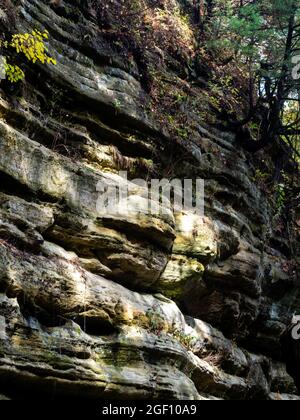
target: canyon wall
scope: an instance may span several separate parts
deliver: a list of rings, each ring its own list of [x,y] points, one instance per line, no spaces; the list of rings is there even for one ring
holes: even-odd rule
[[[283,233],[273,228],[274,208],[258,184],[253,163],[240,146],[237,134],[213,124],[214,112],[207,104],[207,95],[211,94],[202,69],[187,76],[178,57],[170,55],[172,64],[164,70],[170,86],[183,85],[193,100],[179,105],[189,131],[174,135],[160,119],[152,104],[141,53],[130,55],[99,25],[87,1],[64,1],[57,7],[47,1],[25,0],[5,9],[1,24],[8,27],[13,18],[16,32],[25,32],[35,28],[50,31],[49,51],[57,60],[57,65],[28,66],[22,86],[7,86],[1,90],[0,107],[0,392],[2,398],[16,399],[40,395],[52,398],[77,397],[91,399],[260,399],[283,400],[300,399],[293,380],[286,371],[280,348],[280,337],[300,307],[299,289],[292,275],[285,269],[292,257],[291,244]],[[189,212],[152,215],[146,211],[143,190],[129,180],[136,178],[203,178],[205,182],[205,217],[196,216]],[[129,191],[128,211],[98,214],[99,182],[103,187],[125,184]],[[144,55],[159,67],[161,55],[169,53],[152,49]],[[192,106],[193,101],[204,108],[201,113]],[[121,177],[119,171],[128,171],[128,181]],[[171,1],[172,7],[178,7],[177,1]]]

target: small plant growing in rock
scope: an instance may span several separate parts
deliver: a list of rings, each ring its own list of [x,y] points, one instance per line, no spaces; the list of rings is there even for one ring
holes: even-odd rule
[[[203,357],[203,360],[209,364],[214,367],[221,368],[222,362],[222,355],[220,354],[212,353],[208,353],[207,355]]]
[[[156,305],[151,308],[149,308],[146,312],[142,312],[138,311],[134,314],[134,324],[147,330],[148,332],[159,336],[163,331],[167,329],[166,327],[166,323],[160,310],[158,306]]]
[[[269,173],[265,171],[260,169],[256,169],[255,174],[256,175],[252,178],[253,182],[257,183],[258,187],[264,192],[266,193],[270,193],[270,188],[269,183],[270,179],[270,175]]]
[[[157,335],[160,335],[163,331],[165,327],[165,322],[161,313],[157,307],[153,307],[153,308],[147,310],[146,315],[148,319],[148,327],[150,332]]]
[[[282,211],[285,206],[286,202],[286,194],[285,185],[283,184],[278,184],[276,188],[276,208],[277,214],[281,214]]]
[[[195,345],[197,341],[197,339],[195,336],[188,334],[187,334],[183,331],[180,330],[173,325],[169,330],[169,334],[184,346],[187,350],[191,351]]]

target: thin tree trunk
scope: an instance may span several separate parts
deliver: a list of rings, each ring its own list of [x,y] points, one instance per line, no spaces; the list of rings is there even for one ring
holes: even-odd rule
[[[293,45],[293,39],[295,27],[297,9],[296,4],[293,4],[292,11],[289,19],[288,28],[288,32],[286,42],[282,68],[280,77],[277,86],[277,93],[276,98],[270,98],[270,110],[269,117],[265,126],[266,127],[259,141],[247,141],[244,146],[248,150],[252,152],[256,152],[274,141],[279,134],[282,127],[281,116],[285,103],[287,82],[289,75],[289,68],[288,63],[291,57]]]

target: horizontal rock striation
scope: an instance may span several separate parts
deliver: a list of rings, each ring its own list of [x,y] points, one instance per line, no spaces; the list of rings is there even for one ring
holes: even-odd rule
[[[50,31],[49,51],[57,60],[57,66],[28,66],[21,94],[16,86],[2,90],[0,102],[0,392],[0,399],[30,397],[34,394],[51,398],[76,397],[91,399],[117,398],[126,399],[255,399],[288,400],[300,399],[292,378],[287,373],[281,357],[280,337],[295,312],[299,311],[298,289],[294,279],[283,268],[291,257],[290,244],[274,232],[272,204],[255,183],[253,167],[233,133],[214,127],[188,105],[182,110],[193,133],[183,140],[172,136],[151,110],[151,95],[145,87],[138,58],[125,54],[98,24],[87,1],[64,1],[58,9],[45,0],[26,0],[15,4],[16,30],[23,32],[36,27]],[[168,174],[173,178],[205,178],[205,217],[195,216],[188,212],[153,216],[147,212],[143,187],[131,182],[135,177],[164,178]],[[129,190],[129,212],[101,213],[98,208],[99,184],[106,188],[121,184]],[[183,76],[176,72],[180,62],[166,70],[175,80],[182,82]],[[202,88],[192,90],[193,80],[189,87],[199,102],[204,101]],[[128,171],[128,180],[120,176],[119,171]],[[149,59],[156,60],[154,51],[148,51]],[[170,167],[170,155],[176,164]]]

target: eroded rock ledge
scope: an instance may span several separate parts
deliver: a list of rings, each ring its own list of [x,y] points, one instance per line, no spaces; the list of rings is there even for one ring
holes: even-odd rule
[[[299,308],[298,289],[282,267],[289,257],[289,250],[283,238],[272,242],[272,207],[253,179],[253,170],[233,133],[216,130],[187,107],[186,112],[195,134],[183,142],[175,141],[147,110],[151,100],[141,81],[137,62],[128,63],[96,25],[84,2],[63,2],[62,9],[51,8],[48,1],[26,0],[14,6],[19,16],[17,28],[22,31],[35,27],[49,30],[51,35],[51,53],[59,59],[56,67],[40,67],[37,77],[28,69],[26,86],[20,99],[14,94],[0,93],[0,391],[4,398],[19,398],[29,392],[59,398],[67,396],[95,399],[107,398],[232,399],[300,399],[296,388],[281,359],[279,337]],[[203,177],[206,181],[206,217],[195,221],[188,214],[153,217],[142,211],[117,215],[99,215],[96,210],[98,181],[109,187],[121,181],[117,171],[135,168],[132,176],[155,173],[158,178],[167,173],[170,154],[176,163],[171,176],[188,178]],[[129,181],[130,203],[142,202],[141,191]]]

